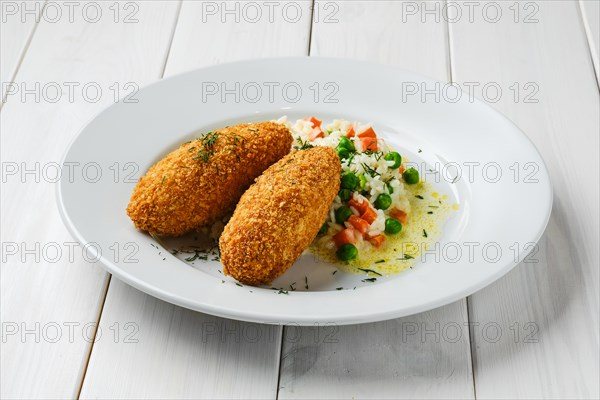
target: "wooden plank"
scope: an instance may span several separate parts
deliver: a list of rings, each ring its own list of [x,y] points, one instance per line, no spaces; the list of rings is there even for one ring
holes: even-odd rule
[[[409,317],[372,324],[337,327],[327,326],[300,328],[287,326],[284,336],[279,394],[281,398],[473,398],[473,388],[466,302],[462,300],[441,308]],[[316,5],[321,20],[313,25],[311,55],[353,58],[397,65],[405,69],[414,70],[444,81],[449,80],[446,25],[433,21],[422,23],[420,18],[402,18],[416,2],[369,2],[365,1],[337,2],[335,8],[328,1],[319,1]]]
[[[108,276],[99,266],[85,260],[81,247],[74,242],[61,222],[55,202],[56,168],[67,145],[81,127],[102,108],[114,102],[114,93],[108,88],[116,82],[122,87],[127,81],[141,85],[160,77],[175,21],[177,4],[172,2],[138,3],[137,23],[115,23],[110,9],[111,3],[101,3],[103,17],[94,23],[86,21],[79,12],[70,23],[67,10],[63,9],[63,18],[53,23],[42,20],[16,77],[20,89],[33,90],[23,99],[19,93],[9,95],[2,111],[1,128],[2,185],[1,200],[2,222],[1,316],[2,322],[1,381],[1,398],[74,398],[79,391],[105,292]],[[101,87],[104,94],[97,99],[93,91],[86,101],[80,88],[89,83]],[[73,82],[73,102],[70,101],[64,82]],[[57,87],[64,90],[61,98],[56,101],[57,92],[43,89]],[[81,168],[72,173],[82,173]]]
[[[254,58],[289,56],[302,56],[306,54],[310,29],[310,0],[297,1],[267,2],[248,2],[250,8],[242,2],[225,3],[206,1],[184,1],[165,74],[167,76],[193,69],[216,64]],[[294,14],[300,9],[300,14]]]
[[[113,278],[110,287],[100,325],[106,337],[95,344],[80,398],[119,398],[192,399],[275,398],[281,336],[281,328],[274,325],[253,324],[216,317],[181,308],[153,298]]]
[[[593,60],[598,81],[600,82],[600,6],[600,1],[596,0],[580,0],[581,9],[591,54]]]
[[[117,398],[276,398],[281,334],[281,327],[236,322],[186,310],[163,302],[140,292],[113,279],[110,286],[100,326],[109,330],[112,324],[134,322],[139,329],[139,343],[115,342],[111,340],[100,341],[94,346],[82,392],[82,398],[108,397]],[[227,14],[223,23],[221,2],[200,2],[190,1],[183,4],[166,69],[167,75],[210,64],[240,59],[284,55],[305,55],[308,47],[309,17],[308,2],[300,2],[304,10],[302,21],[288,22],[278,14],[274,14],[274,20],[264,19],[254,22],[239,13],[239,23],[235,23],[235,14]],[[235,6],[232,2],[228,4],[231,11]],[[286,5],[278,2],[278,9]]]
[[[598,184],[599,106],[598,90],[577,3],[569,1],[518,3],[522,16],[529,15],[530,23],[515,22],[513,2],[501,3],[503,19],[493,23],[482,18],[481,10],[490,2],[481,4],[475,21],[462,20],[450,26],[453,59],[452,72],[458,82],[494,83],[503,89],[503,95],[492,105],[513,120],[533,141],[543,156],[553,181],[554,191],[554,207],[549,225],[536,254],[501,280],[472,296],[470,303],[471,322],[480,325],[473,328],[473,357],[477,397],[485,398],[599,398],[598,302],[599,236]],[[521,90],[519,95],[508,89],[516,83]]]
[[[28,44],[32,37],[35,29],[37,19],[42,11],[43,1],[34,1],[27,3],[21,3],[13,1],[2,0],[0,3],[1,20],[0,27],[0,82],[10,82],[15,75],[19,65],[26,51]],[[4,99],[4,86],[0,98]]]

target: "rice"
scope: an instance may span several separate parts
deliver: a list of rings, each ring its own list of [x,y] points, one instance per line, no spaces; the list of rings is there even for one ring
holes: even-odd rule
[[[357,135],[348,139],[352,142],[356,151],[350,157],[341,160],[342,172],[352,172],[358,177],[363,176],[364,186],[352,192],[352,199],[361,204],[366,200],[377,215],[376,219],[371,223],[365,236],[357,235],[356,247],[361,248],[372,247],[368,240],[375,236],[385,234],[385,220],[390,217],[389,212],[395,209],[410,213],[410,205],[402,178],[402,167],[393,169],[394,161],[388,161],[384,159],[385,155],[391,151],[383,139],[377,136],[377,151],[366,151],[358,135],[373,126],[369,123],[365,124],[341,119],[335,119],[328,123],[321,123],[322,137],[318,137],[311,140],[311,133],[315,128],[309,119],[301,119],[291,122],[284,116],[275,121],[287,125],[294,137],[294,147],[310,145],[337,148],[343,137],[347,137],[347,132],[352,128]],[[336,222],[335,211],[345,204],[338,195],[331,206],[326,222],[328,227],[328,233],[317,239],[318,244],[330,248],[333,244],[332,237],[345,228],[353,228],[347,220],[343,225]],[[385,210],[378,209],[373,205],[378,196],[385,193],[391,197],[391,206]],[[359,211],[353,207],[349,207],[353,214],[360,217]]]

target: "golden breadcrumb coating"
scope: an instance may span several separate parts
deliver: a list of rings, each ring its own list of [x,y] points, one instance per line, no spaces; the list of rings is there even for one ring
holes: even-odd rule
[[[293,139],[288,128],[281,124],[270,122],[237,125],[205,134],[199,138],[183,144],[149,169],[136,185],[127,208],[127,213],[138,229],[156,234],[168,236],[178,236],[216,221],[231,212],[244,192],[262,172],[289,152]]]
[[[221,260],[224,268],[223,272],[243,283],[253,285],[268,284],[284,272],[291,266],[314,239],[325,220],[331,204],[339,190],[341,169],[340,161],[334,149],[327,147],[315,147],[307,150],[295,151],[268,168],[244,194],[237,206],[233,215],[220,238]]]

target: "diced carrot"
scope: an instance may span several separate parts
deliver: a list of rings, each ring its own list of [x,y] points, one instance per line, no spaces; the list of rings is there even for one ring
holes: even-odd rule
[[[354,137],[355,135],[355,131],[353,127],[349,127],[351,128],[347,131],[346,136],[350,138]]]
[[[391,217],[396,219],[402,223],[406,223],[408,216],[408,214],[400,209],[394,208],[390,211],[390,215]]]
[[[362,137],[360,138],[362,145],[363,151],[377,151],[378,149],[377,139],[374,137]]]
[[[320,137],[324,137],[324,134],[320,127],[316,127],[309,133],[308,137],[310,141],[314,141],[315,139]]]
[[[374,209],[370,207],[368,207],[366,211],[361,215],[361,218],[366,221],[369,225],[373,223],[377,218],[378,215]]]
[[[406,168],[405,168],[404,164],[401,164],[399,168],[399,173],[402,174],[404,172]]]
[[[375,138],[377,137],[375,132],[371,126],[364,131],[358,134],[357,136],[360,138],[368,137]]]
[[[384,242],[385,241],[385,237],[384,236],[380,234],[369,238],[368,240],[372,245],[376,247],[380,247]]]
[[[333,236],[333,240],[335,244],[338,248],[346,244],[355,244],[357,240],[356,237],[354,230],[350,228],[346,228],[335,235]]]
[[[361,218],[355,215],[351,215],[347,221],[359,232],[364,235],[368,230],[370,225],[368,222]]]
[[[322,121],[317,119],[313,116],[305,118],[306,122],[307,121],[313,122],[312,123],[313,128],[320,128],[321,126]]]
[[[352,207],[358,211],[361,215],[369,208],[369,204],[368,201],[364,200],[362,201],[364,202],[360,203],[352,198],[348,201],[348,206]]]

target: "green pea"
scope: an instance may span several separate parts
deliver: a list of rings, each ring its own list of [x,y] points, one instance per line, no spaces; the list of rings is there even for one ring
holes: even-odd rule
[[[318,233],[320,235],[327,233],[328,229],[328,225],[327,222],[325,222],[320,229]]]
[[[367,180],[365,175],[360,175],[359,178],[359,185],[358,187],[361,191],[365,187]]]
[[[341,189],[338,194],[341,200],[344,202],[349,201],[352,196],[352,191],[348,189]]]
[[[402,224],[397,220],[393,218],[387,218],[385,221],[385,232],[389,234],[397,234],[401,232],[402,228]]]
[[[350,157],[350,151],[347,149],[342,147],[338,147],[337,146],[336,151],[340,159],[346,159]]]
[[[348,138],[344,136],[342,136],[340,141],[338,145],[339,148],[344,148],[352,152],[353,151],[355,151],[355,147],[352,141]]]
[[[353,213],[349,207],[345,206],[340,206],[335,212],[336,223],[343,224]]]
[[[359,180],[355,174],[351,172],[347,171],[349,172],[344,172],[341,177],[341,188],[348,189],[352,190],[355,189],[359,182]]]
[[[343,261],[348,261],[356,258],[358,254],[358,250],[355,245],[349,244],[344,244],[337,250],[336,254],[339,259]]]
[[[385,210],[389,208],[392,202],[391,198],[388,194],[382,193],[377,198],[374,203],[374,206],[378,209]]]
[[[403,176],[404,179],[407,184],[415,184],[419,182],[419,174],[417,170],[412,167],[404,171]]]
[[[389,168],[395,169],[399,168],[402,162],[402,158],[400,154],[397,152],[392,151],[392,152],[387,153],[383,158],[387,161],[392,161],[394,162],[392,166]]]

